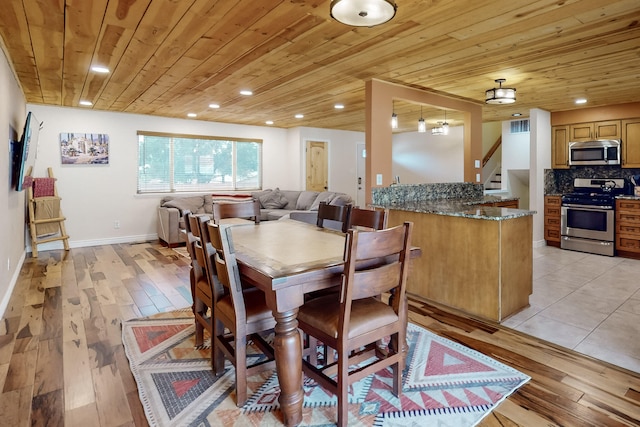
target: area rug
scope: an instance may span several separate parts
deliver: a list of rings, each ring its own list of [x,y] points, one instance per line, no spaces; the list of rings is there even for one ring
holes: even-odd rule
[[[227,363],[225,373],[218,379],[211,374],[208,348],[195,348],[193,318],[187,309],[148,318],[136,319],[123,322],[123,342],[149,424],[153,426],[282,426],[282,417],[277,403],[279,388],[275,372],[269,371],[249,378],[249,401],[242,409],[235,406],[234,375],[233,366]],[[392,427],[425,425],[450,426],[474,426],[502,401],[528,381],[530,377],[485,355],[436,335],[410,322],[407,334],[409,349],[401,398],[396,398],[391,391],[391,370],[383,370],[353,385],[350,391],[349,426]],[[305,377],[304,392],[303,426],[321,426],[336,425],[336,398]],[[260,357],[257,353],[248,357]]]

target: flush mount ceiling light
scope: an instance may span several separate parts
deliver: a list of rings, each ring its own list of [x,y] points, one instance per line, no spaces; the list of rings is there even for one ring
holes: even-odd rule
[[[425,133],[426,131],[426,123],[422,116],[422,105],[421,108],[421,113],[420,118],[418,122],[418,132],[421,133]]]
[[[347,25],[361,27],[371,27],[382,24],[392,19],[396,15],[397,6],[394,1],[388,0],[332,0],[330,6],[330,11],[331,17],[340,22]]]
[[[502,85],[507,79],[496,79],[495,82],[499,84],[499,87],[490,89],[485,92],[485,102],[488,104],[510,104],[515,102],[516,98],[515,94],[516,90],[515,88],[503,88]]]

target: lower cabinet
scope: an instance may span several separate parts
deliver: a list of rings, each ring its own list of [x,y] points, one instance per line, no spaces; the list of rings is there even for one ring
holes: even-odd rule
[[[561,196],[545,196],[544,201],[544,236],[548,246],[553,246],[560,247],[561,227]]]
[[[640,200],[634,200],[618,199],[616,202],[616,250],[618,255],[636,258],[640,258]]]

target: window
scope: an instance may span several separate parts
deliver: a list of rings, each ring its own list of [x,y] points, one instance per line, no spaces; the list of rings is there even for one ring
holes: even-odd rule
[[[138,132],[138,193],[207,191],[216,190],[245,190],[260,189],[262,184],[262,140],[244,139],[190,135],[179,135],[148,132]]]

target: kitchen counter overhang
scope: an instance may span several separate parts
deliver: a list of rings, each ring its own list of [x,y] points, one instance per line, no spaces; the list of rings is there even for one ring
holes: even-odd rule
[[[529,305],[529,297],[532,293],[533,255],[532,232],[534,211],[486,206],[481,205],[495,201],[495,196],[439,198],[401,202],[395,199],[392,203],[375,203],[389,210],[388,226],[394,226],[406,221],[414,222],[412,245],[422,248],[422,257],[412,263],[407,291],[415,296],[461,310],[473,316],[500,322]]]

